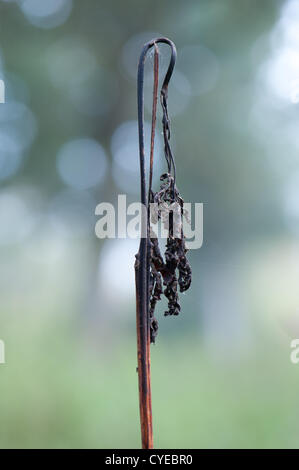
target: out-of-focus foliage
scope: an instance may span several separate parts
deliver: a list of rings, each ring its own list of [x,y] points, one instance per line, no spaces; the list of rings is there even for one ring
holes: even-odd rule
[[[117,203],[117,194],[126,194],[128,203],[139,199],[139,179],[136,115],[136,67],[142,44],[156,35],[166,35],[177,44],[178,60],[169,94],[173,146],[177,164],[179,187],[186,202],[204,202],[204,247],[189,253],[194,275],[191,289],[182,300],[182,312],[178,318],[162,319],[163,305],[158,310],[160,333],[153,351],[153,394],[155,437],[157,447],[298,447],[298,366],[290,363],[290,339],[298,337],[299,195],[298,103],[299,99],[299,0],[213,0],[118,1],[104,0],[0,0],[0,77],[6,84],[6,104],[0,104],[0,338],[6,342],[6,364],[0,366],[0,447],[139,447],[139,429],[135,343],[135,315],[133,266],[137,240],[98,240],[94,233],[96,204],[103,201]],[[150,121],[152,58],[148,59],[146,79],[146,120]],[[161,139],[157,135],[156,180],[163,168]],[[163,73],[169,58],[167,49],[161,47]]]

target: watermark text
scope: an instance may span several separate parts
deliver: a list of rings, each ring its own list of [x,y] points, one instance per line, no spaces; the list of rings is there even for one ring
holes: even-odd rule
[[[170,204],[164,203],[153,203],[149,204],[149,215],[145,206],[139,202],[134,202],[127,206],[126,195],[119,195],[116,209],[112,203],[104,202],[97,205],[94,214],[100,217],[95,226],[95,233],[98,238],[125,238],[138,239],[147,237],[147,217],[149,217],[150,225],[150,238],[157,238],[166,239],[170,236],[177,239],[185,237],[186,249],[197,249],[201,247],[203,242],[203,203],[184,203],[180,204],[176,202]]]

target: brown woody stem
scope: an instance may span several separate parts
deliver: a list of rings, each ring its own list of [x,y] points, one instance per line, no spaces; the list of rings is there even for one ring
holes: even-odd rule
[[[137,337],[138,378],[139,386],[139,400],[141,431],[142,448],[147,449],[153,449],[153,443],[152,414],[151,397],[150,360],[150,332],[149,299],[150,257],[149,214],[149,200],[152,182],[154,147],[154,141],[156,121],[156,108],[158,84],[158,50],[157,43],[167,43],[171,48],[171,60],[163,83],[161,92],[163,96],[167,96],[167,92],[168,84],[172,74],[176,58],[176,50],[174,45],[169,39],[161,37],[153,40],[144,45],[140,58],[138,68],[138,121],[139,143],[140,172],[141,184],[141,201],[143,209],[141,220],[141,236],[139,250],[136,256],[135,268],[136,290],[136,315]],[[143,95],[144,79],[144,67],[146,55],[148,50],[153,47],[155,48],[154,63],[154,82],[150,161],[149,191],[146,191],[145,159],[144,150],[144,99]]]

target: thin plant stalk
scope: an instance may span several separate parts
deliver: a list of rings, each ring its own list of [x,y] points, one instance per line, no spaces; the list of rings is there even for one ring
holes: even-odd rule
[[[141,236],[139,250],[136,256],[135,269],[136,297],[137,354],[138,366],[139,400],[141,432],[142,449],[153,449],[152,407],[151,400],[150,355],[150,326],[149,303],[150,252],[149,209],[149,201],[152,185],[154,154],[154,144],[156,121],[159,63],[159,52],[157,44],[162,43],[168,44],[171,48],[171,56],[170,63],[161,90],[161,103],[163,109],[163,101],[167,98],[168,84],[172,74],[176,58],[176,49],[174,44],[169,39],[162,37],[153,40],[144,45],[139,61],[137,82],[138,94],[138,122],[141,198],[142,207],[147,209],[142,211],[141,222]],[[147,192],[146,185],[144,139],[144,66],[147,53],[153,46],[155,50],[154,55],[154,79],[153,102],[150,159],[150,165],[149,186]]]

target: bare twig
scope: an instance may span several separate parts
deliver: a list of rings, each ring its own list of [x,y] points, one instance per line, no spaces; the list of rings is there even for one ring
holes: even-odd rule
[[[169,133],[167,107],[167,94],[168,84],[172,74],[176,58],[176,47],[169,39],[162,37],[153,40],[144,45],[140,58],[138,69],[138,121],[141,188],[141,204],[147,209],[142,213],[141,226],[141,239],[138,253],[136,257],[135,267],[136,289],[136,313],[137,335],[138,361],[139,396],[142,447],[146,449],[153,448],[152,412],[151,401],[150,363],[151,321],[149,313],[150,293],[150,266],[151,246],[149,224],[149,203],[151,195],[151,191],[153,168],[154,141],[156,118],[156,108],[158,81],[158,64],[159,54],[157,43],[167,43],[171,48],[171,60],[161,90],[161,102],[163,110],[163,126],[165,149],[165,155],[168,162],[168,169],[170,173],[172,167],[175,172],[173,159],[169,145]],[[144,81],[144,66],[147,53],[153,46],[155,48],[154,63],[154,85],[151,142],[149,188],[147,194],[146,187],[144,144],[144,99],[143,95]]]

